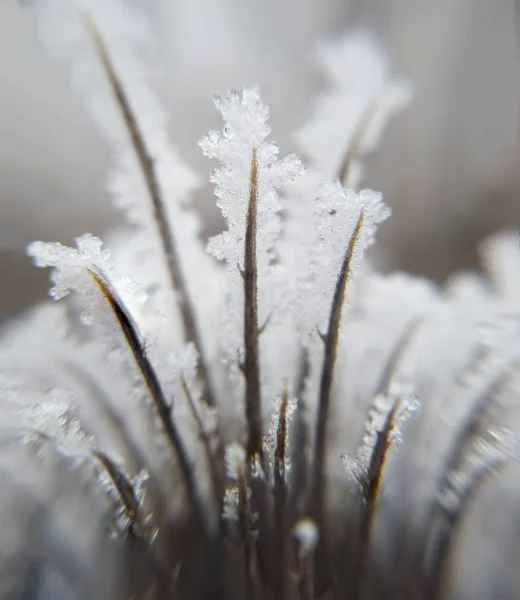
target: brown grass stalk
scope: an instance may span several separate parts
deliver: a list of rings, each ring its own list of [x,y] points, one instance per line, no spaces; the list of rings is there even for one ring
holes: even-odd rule
[[[86,27],[110,85],[114,97],[121,114],[141,170],[152,205],[156,225],[159,232],[172,286],[175,291],[184,331],[184,337],[186,341],[191,341],[195,346],[199,355],[199,371],[203,386],[203,394],[206,401],[210,406],[215,406],[215,400],[203,347],[196,321],[195,312],[180,263],[175,241],[168,220],[165,203],[157,175],[153,158],[151,157],[137,119],[123,85],[114,66],[101,33],[96,23],[87,13],[82,13]]]
[[[143,535],[144,522],[140,507],[132,485],[128,480],[126,476],[112,460],[102,452],[93,449],[92,454],[101,465],[110,478],[124,506],[126,515],[130,521],[129,534],[139,537]]]
[[[245,353],[244,362],[242,366],[245,379],[245,401],[246,419],[248,427],[247,453],[248,461],[262,454],[262,430],[259,355],[259,339],[257,294],[258,290],[257,256],[257,214],[258,192],[258,173],[257,150],[253,147],[252,152],[248,207],[247,211],[244,252],[244,269],[242,273],[244,288],[244,345]]]
[[[322,521],[321,517],[324,491],[326,440],[327,428],[334,369],[336,362],[343,307],[346,296],[347,285],[352,257],[364,222],[364,210],[362,209],[346,250],[336,284],[330,312],[327,333],[324,337],[325,348],[320,382],[318,414],[314,453],[311,502],[311,513],[320,525]]]
[[[198,498],[193,471],[187,453],[176,425],[171,415],[171,410],[164,395],[158,378],[152,365],[147,356],[145,348],[141,341],[140,336],[126,309],[104,276],[100,273],[89,269],[89,273],[112,310],[147,388],[165,434],[178,460],[192,509],[200,525],[204,523],[203,513]]]
[[[275,555],[274,566],[275,570],[274,595],[275,600],[283,600],[286,596],[285,592],[287,584],[286,539],[286,501],[287,493],[285,464],[286,460],[287,424],[287,412],[289,397],[287,387],[285,387],[281,401],[277,428],[276,443],[274,458],[274,510],[275,514],[274,525],[274,543]]]

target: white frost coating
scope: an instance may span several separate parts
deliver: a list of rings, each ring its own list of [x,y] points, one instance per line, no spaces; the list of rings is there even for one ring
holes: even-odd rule
[[[392,419],[388,442],[388,446],[399,445],[402,441],[402,432],[404,424],[416,413],[420,410],[420,404],[410,385],[393,383],[389,395],[379,394],[373,400],[365,426],[365,432],[360,445],[354,457],[345,454],[341,455],[344,468],[350,478],[354,480],[363,488],[367,485],[369,470],[378,437],[383,430],[393,405],[397,402],[397,406]]]
[[[319,537],[318,528],[312,519],[308,518],[304,518],[297,522],[293,529],[293,534],[298,542],[299,546],[298,551],[300,558],[304,558],[312,553],[316,547]]]
[[[239,484],[225,490],[222,508],[222,518],[232,523],[238,522],[238,513],[240,500],[240,487],[245,486],[246,497],[244,502],[248,503],[251,496],[251,488],[245,484],[246,466],[246,452],[244,447],[240,444],[235,442],[227,446],[225,452],[225,456],[226,476],[230,479],[237,482],[240,480]]]
[[[487,429],[474,438],[470,448],[457,468],[450,472],[444,486],[439,494],[439,505],[449,514],[456,514],[465,498],[481,472],[491,471],[509,460],[520,460],[520,440],[517,432],[501,427]]]
[[[225,491],[223,502],[222,515],[223,519],[229,522],[234,523],[238,522],[238,515],[239,493],[238,488],[234,487],[226,490]]]
[[[268,458],[270,470],[274,469],[274,456],[277,445],[277,436],[280,419],[280,413],[283,396],[278,396],[273,403],[273,412],[269,428],[263,439],[263,450]],[[281,467],[281,475],[284,476],[290,469],[290,441],[291,437],[289,431],[297,406],[297,399],[292,397],[287,400],[285,419],[285,444],[286,450],[284,463]]]
[[[322,95],[317,101],[315,111],[309,122],[302,128],[297,137],[300,147],[320,175],[327,178],[337,176],[345,156],[353,150],[355,155],[347,184],[351,186],[356,186],[361,176],[358,157],[373,150],[379,141],[383,128],[390,117],[407,106],[411,98],[411,86],[409,82],[401,78],[391,76],[386,58],[372,37],[367,32],[356,32],[347,35],[338,42],[322,45],[318,54],[319,63],[331,84],[330,90]]]
[[[107,275],[111,272],[110,251],[102,249],[102,241],[88,233],[76,239],[76,248],[67,247],[57,242],[48,243],[39,241],[31,242],[27,248],[27,254],[33,258],[34,265],[41,268],[52,267],[51,279],[53,286],[48,293],[56,300],[62,299],[72,290],[83,292],[88,295],[92,294],[93,282],[88,270]]]
[[[52,268],[51,276],[54,286],[52,294],[55,299],[62,298],[72,290],[79,292],[81,304],[86,309],[82,314],[84,324],[95,328],[95,338],[89,345],[93,353],[102,354],[118,372],[118,393],[124,396],[129,410],[137,410],[139,406],[146,405],[146,415],[143,427],[152,441],[150,445],[154,447],[163,460],[171,460],[164,437],[164,432],[151,402],[148,389],[141,373],[138,369],[130,347],[121,331],[121,327],[107,299],[90,273],[102,274],[103,281],[110,274],[108,281],[111,287],[119,291],[133,291],[127,285],[112,274],[110,256],[102,247],[101,241],[88,234],[77,239],[77,248],[69,248],[57,243],[34,242],[28,246],[28,254],[33,256],[36,266]]]
[[[197,368],[199,356],[193,343],[190,342],[178,351],[173,354],[168,362],[168,367],[173,378],[183,382],[186,386],[194,401],[198,403],[201,399],[199,382],[197,380]]]
[[[268,264],[272,259],[273,246],[280,232],[279,212],[281,208],[276,190],[296,180],[303,172],[301,161],[294,154],[278,161],[278,147],[272,142],[264,141],[271,131],[268,125],[268,108],[261,102],[259,89],[255,87],[233,92],[215,99],[215,103],[224,120],[223,133],[211,132],[200,141],[203,153],[210,158],[217,158],[224,166],[212,172],[211,181],[216,184],[215,193],[218,198],[218,204],[227,222],[228,230],[211,239],[208,250],[219,260],[226,260],[233,270],[238,264],[243,268],[244,252],[243,243],[245,231],[250,182],[252,151],[256,147],[258,166],[258,210],[257,215],[258,237],[257,241],[259,266]]]
[[[226,475],[229,478],[236,481],[245,475],[246,452],[243,446],[238,443],[232,443],[226,447],[225,454]]]
[[[109,304],[92,275],[100,276],[103,281],[109,281],[111,289],[117,290],[118,294],[122,292],[133,291],[133,286],[127,281],[119,279],[113,274],[111,257],[109,250],[103,250],[101,240],[88,233],[76,239],[76,248],[67,247],[57,242],[48,243],[39,241],[31,242],[27,248],[27,254],[32,257],[35,266],[43,268],[51,268],[50,279],[53,285],[48,293],[57,301],[67,296],[72,290],[81,294],[81,302],[85,309],[81,315],[82,323],[89,326],[95,323],[97,332],[110,349],[119,353],[122,343],[114,344],[115,317]]]
[[[282,404],[282,396],[278,396],[273,403],[273,411],[270,425],[268,431],[264,436],[263,445],[264,451],[274,453],[277,443],[277,433],[280,416],[280,412]],[[287,400],[286,414],[285,417],[286,437],[285,442],[288,443],[289,439],[289,427],[292,422],[297,406],[297,398],[292,397]]]
[[[199,142],[204,154],[210,158],[217,158],[223,166],[214,170],[211,176],[220,209],[227,222],[228,229],[210,240],[207,250],[218,259],[226,261],[229,267],[228,298],[224,347],[228,355],[235,358],[242,353],[243,285],[237,266],[244,268],[244,244],[247,210],[250,192],[250,180],[253,148],[256,149],[258,168],[257,239],[257,259],[259,290],[259,317],[262,321],[266,319],[272,308],[271,264],[274,258],[274,245],[280,234],[281,228],[280,214],[281,206],[276,190],[298,178],[304,170],[301,162],[294,154],[278,161],[278,148],[274,143],[264,141],[271,131],[267,124],[268,109],[261,101],[258,88],[254,87],[232,92],[215,99],[215,103],[224,120],[223,133],[211,132]]]
[[[314,215],[314,224],[317,241],[313,248],[309,248],[309,263],[306,275],[301,280],[298,300],[299,312],[302,317],[299,326],[304,344],[311,346],[316,343],[318,332],[326,333],[334,291],[349,243],[354,232],[362,210],[364,214],[363,221],[351,259],[347,289],[351,289],[353,280],[361,268],[363,255],[367,248],[373,244],[378,225],[390,216],[390,209],[384,204],[380,193],[369,190],[362,190],[358,193],[352,190],[346,190],[337,182],[322,184],[319,190]],[[348,292],[346,305],[350,304]]]
[[[83,429],[81,424],[74,411],[74,394],[69,390],[56,388],[45,392],[36,389],[26,390],[28,384],[14,381],[13,377],[0,371],[0,389],[2,396],[2,403],[0,409],[1,423],[17,423],[17,428],[24,436],[25,442],[30,442],[36,439],[39,435],[43,435],[53,440],[61,452],[69,456],[81,456],[86,457],[96,444],[94,436],[87,434]]]

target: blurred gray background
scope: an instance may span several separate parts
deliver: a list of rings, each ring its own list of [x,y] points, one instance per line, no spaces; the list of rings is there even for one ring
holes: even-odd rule
[[[395,215],[381,230],[378,247],[381,268],[400,268],[442,280],[457,268],[477,268],[476,246],[486,235],[499,228],[520,226],[517,132],[515,0],[265,0],[260,3],[225,0],[132,0],[143,7],[156,29],[162,78],[158,90],[170,114],[170,134],[183,156],[207,182],[209,168],[196,143],[202,134],[218,124],[210,94],[244,84],[259,83],[271,109],[274,137],[286,152],[293,149],[291,135],[309,114],[312,100],[323,83],[313,67],[312,50],[318,40],[360,25],[372,27],[389,56],[394,71],[410,78],[417,86],[413,106],[390,123],[378,152],[368,159],[365,185],[382,190]],[[45,294],[47,275],[32,268],[22,249],[32,239],[71,241],[74,235],[89,231],[100,236],[119,220],[103,185],[111,162],[105,144],[92,127],[81,100],[69,82],[67,66],[50,60],[42,50],[33,13],[13,0],[0,1],[0,320],[20,310]],[[197,198],[209,229],[215,226],[216,213],[208,185]]]

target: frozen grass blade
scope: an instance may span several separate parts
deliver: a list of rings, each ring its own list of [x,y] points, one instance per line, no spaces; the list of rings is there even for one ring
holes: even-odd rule
[[[426,600],[442,600],[443,594],[442,586],[446,565],[450,556],[451,546],[468,507],[479,491],[497,472],[505,467],[507,463],[506,457],[493,457],[481,464],[473,475],[459,498],[457,510],[449,514],[445,512],[436,519],[440,522],[430,530],[434,537],[428,539],[425,546],[430,555],[427,568],[427,574],[424,580],[425,585],[424,594]]]
[[[171,228],[168,223],[165,205],[153,160],[148,151],[145,139],[141,132],[136,116],[132,109],[131,103],[117,74],[100,31],[90,15],[83,13],[84,21],[108,80],[134,148],[152,204],[155,222],[158,229],[163,250],[166,258],[172,286],[176,294],[184,331],[185,342],[193,342],[199,355],[199,370],[203,385],[203,394],[209,406],[215,406],[215,401],[201,341],[192,304],[179,260],[175,242]]]
[[[275,584],[274,597],[279,600],[284,600],[285,596],[285,590],[287,583],[286,546],[285,542],[286,536],[286,500],[287,496],[286,475],[286,457],[288,428],[287,417],[289,397],[287,387],[285,387],[282,395],[276,434],[276,444],[274,456],[274,508],[275,514],[274,531],[276,554],[274,562],[275,574]]]
[[[143,534],[143,528],[144,524],[138,500],[135,493],[133,486],[125,475],[111,459],[105,453],[94,450],[92,454],[102,466],[106,473],[110,478],[123,504],[125,511],[125,515],[128,519],[130,523],[128,529],[129,535],[140,536]]]
[[[313,474],[312,483],[313,487],[311,501],[313,515],[321,524],[321,519],[323,504],[326,444],[326,438],[330,400],[334,371],[337,355],[343,307],[345,299],[352,258],[364,221],[364,210],[362,209],[344,255],[342,266],[337,280],[330,312],[327,333],[323,338],[325,347],[319,391],[319,403],[313,466]]]
[[[182,472],[187,491],[194,514],[200,524],[204,523],[202,509],[199,502],[191,465],[179,432],[171,416],[171,412],[154,369],[149,360],[138,333],[124,306],[101,273],[97,273],[89,269],[90,274],[110,306],[115,316],[140,372],[145,382],[164,431],[177,458]]]
[[[363,491],[364,503],[362,507],[360,529],[358,577],[353,577],[353,584],[358,586],[352,597],[357,597],[357,594],[364,592],[370,559],[370,542],[376,508],[385,464],[388,453],[392,445],[391,436],[394,425],[394,421],[400,400],[398,396],[387,416],[383,429],[377,434],[377,438],[371,458],[367,476],[366,487]]]
[[[256,148],[253,148],[252,152],[250,178],[249,197],[246,220],[246,227],[244,253],[244,269],[242,273],[244,285],[244,342],[245,354],[243,366],[245,381],[245,405],[248,430],[247,455],[249,459],[262,456],[262,433],[259,355],[258,300],[258,278],[256,252],[258,185],[258,166]]]

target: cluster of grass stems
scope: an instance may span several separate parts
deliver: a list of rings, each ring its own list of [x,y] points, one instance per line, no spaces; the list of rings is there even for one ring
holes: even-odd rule
[[[221,518],[217,530],[209,530],[183,438],[139,332],[126,307],[103,273],[93,268],[88,271],[113,312],[158,415],[163,431],[178,461],[189,508],[189,517],[171,528],[167,563],[148,534],[148,524],[130,481],[106,454],[96,451],[94,456],[112,481],[129,524],[126,531],[128,596],[134,600],[210,598],[260,600],[285,600],[397,598],[442,599],[443,577],[456,531],[473,496],[490,475],[504,464],[499,460],[484,462],[465,490],[456,512],[449,515],[433,500],[428,516],[423,543],[391,577],[380,572],[372,553],[372,533],[399,397],[394,401],[376,441],[366,477],[358,492],[358,510],[347,516],[350,522],[338,543],[331,543],[326,533],[332,528],[326,512],[326,480],[327,430],[333,378],[352,258],[365,217],[362,210],[347,246],[337,278],[326,331],[322,336],[324,347],[311,465],[306,464],[304,446],[309,435],[303,399],[299,398],[291,445],[293,465],[290,479],[286,473],[288,392],[283,393],[277,427],[272,486],[256,473],[264,461],[261,399],[257,297],[258,277],[256,256],[258,184],[257,148],[252,149],[242,277],[244,294],[244,362],[240,365],[245,383],[244,407],[247,426],[246,461],[237,476],[238,499],[236,528]],[[123,119],[145,181],[170,278],[182,319],[184,341],[194,343],[199,356],[198,373],[204,403],[215,408],[217,404],[192,302],[187,287],[154,164],[127,96],[96,23],[86,14],[85,23]],[[451,472],[459,464],[485,418],[486,409],[499,394],[509,374],[504,372],[479,396],[474,409],[460,429],[438,485],[440,491]],[[213,448],[186,382],[181,384],[201,441],[201,448],[210,467],[211,487],[220,515],[227,485],[222,440]],[[400,359],[422,323],[415,321],[404,331],[390,356],[378,392],[389,395],[391,381]],[[361,139],[375,109],[372,105],[359,124],[359,128],[337,174],[342,182],[348,181],[349,167],[356,154],[356,141]],[[307,542],[294,533],[303,525],[317,528],[317,544]],[[305,381],[306,357],[302,350],[300,381]]]

